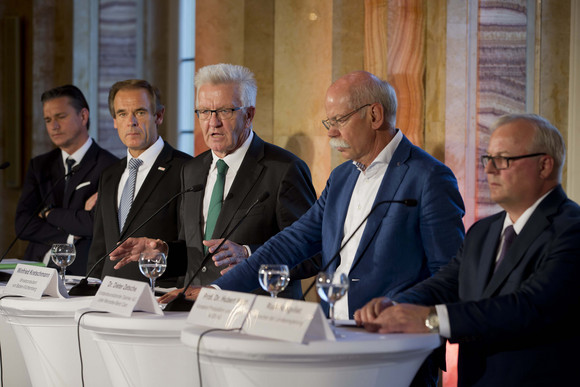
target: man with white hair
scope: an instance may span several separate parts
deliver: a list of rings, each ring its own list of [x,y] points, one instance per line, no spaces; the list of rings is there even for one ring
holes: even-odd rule
[[[112,260],[123,258],[116,267],[138,259],[139,252],[148,247],[165,251],[169,250],[169,256],[185,242],[188,260],[187,283],[193,273],[198,270],[207,251],[214,252],[221,240],[237,223],[253,203],[265,193],[269,194],[268,198],[253,208],[241,225],[213,256],[213,261],[203,266],[193,284],[198,285],[209,285],[238,263],[244,260],[272,236],[291,224],[309,209],[316,199],[309,169],[306,163],[290,152],[264,141],[252,130],[256,104],[257,86],[252,71],[242,66],[227,64],[219,64],[202,67],[195,76],[195,85],[197,94],[195,111],[199,120],[205,143],[211,149],[196,157],[184,166],[181,179],[183,189],[199,184],[204,184],[205,190],[184,195],[180,211],[180,241],[167,245],[160,240],[130,239],[110,256]],[[283,296],[298,298],[302,296],[300,280],[317,272],[310,269],[310,262],[290,272],[291,281]]]

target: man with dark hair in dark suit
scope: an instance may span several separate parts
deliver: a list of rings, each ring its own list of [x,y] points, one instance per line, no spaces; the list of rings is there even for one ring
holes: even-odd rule
[[[42,261],[51,265],[49,253],[52,243],[75,243],[76,251],[76,259],[67,269],[71,274],[80,275],[85,274],[88,253],[92,238],[93,218],[92,208],[95,204],[98,180],[102,171],[119,159],[100,147],[89,136],[89,107],[81,91],[73,85],[64,85],[47,91],[42,94],[43,112],[47,132],[57,149],[31,159],[16,213],[16,231],[20,238],[29,241],[24,259]],[[64,176],[73,169],[77,170],[69,176]]]
[[[188,280],[195,270],[201,269],[194,283],[204,285],[209,284],[253,253],[272,236],[291,224],[310,208],[316,197],[309,170],[306,163],[290,152],[262,140],[252,129],[257,93],[257,86],[252,72],[245,67],[228,64],[219,64],[204,67],[196,73],[195,84],[197,93],[196,108],[205,143],[211,149],[184,165],[182,177],[182,188],[198,184],[206,185],[202,192],[188,194],[182,198],[180,243],[169,243],[169,257],[175,255],[174,247],[185,244],[187,249],[188,265]],[[318,272],[315,261],[310,261],[290,272],[291,281],[283,296],[297,298],[302,297],[300,280]],[[118,266],[137,259],[148,240],[134,240],[129,241],[111,255],[111,259],[123,259]],[[230,237],[213,257],[213,261],[201,266],[202,261],[208,250],[212,252],[253,203],[267,191],[270,196],[254,208],[241,226]],[[220,194],[217,203],[221,209],[215,213],[214,195],[221,171],[220,164],[225,166]],[[167,247],[160,241],[149,241],[150,247],[167,251]]]
[[[482,158],[492,199],[505,210],[479,221],[470,228],[456,257],[432,277],[393,297],[374,299],[354,314],[357,322],[369,330],[384,333],[397,332],[412,333],[435,332],[459,345],[458,362],[458,386],[577,386],[578,348],[580,344],[577,314],[580,304],[580,207],[566,196],[560,184],[565,155],[564,141],[558,130],[542,117],[531,114],[514,114],[501,117],[493,126],[487,152]]]
[[[140,271],[136,261],[118,271],[113,269],[114,263],[107,259],[97,261],[114,247],[120,240],[133,231],[172,197],[181,191],[180,173],[182,165],[192,157],[174,149],[159,136],[158,127],[163,121],[165,109],[161,102],[158,90],[145,80],[126,80],[115,83],[110,90],[108,100],[110,112],[114,120],[114,125],[122,142],[127,146],[127,157],[103,172],[99,184],[99,199],[96,209],[94,233],[94,239],[89,258],[89,270],[93,265],[97,265],[93,274],[100,277],[111,276],[143,281],[148,280]],[[174,200],[134,235],[139,236],[149,236],[169,241],[177,239],[179,229],[178,200]],[[163,277],[171,281],[165,286],[176,286],[176,278],[185,274],[186,264],[185,258],[181,259],[181,253],[168,258],[167,270]]]

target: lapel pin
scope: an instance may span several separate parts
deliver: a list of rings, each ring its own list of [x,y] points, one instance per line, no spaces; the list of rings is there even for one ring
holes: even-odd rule
[[[158,169],[158,170],[163,171],[165,171],[166,168],[164,167],[159,166]]]

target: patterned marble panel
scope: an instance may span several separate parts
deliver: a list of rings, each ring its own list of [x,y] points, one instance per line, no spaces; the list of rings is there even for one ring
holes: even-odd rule
[[[99,141],[100,145],[121,157],[125,156],[126,148],[121,142],[113,125],[113,121],[110,115],[107,102],[109,90],[113,83],[118,81],[137,77],[137,39],[138,35],[137,16],[138,9],[136,0],[100,0],[99,13],[99,88],[98,92],[99,108]]]
[[[526,33],[527,27],[526,0],[480,0],[479,5],[478,37],[477,94],[477,111],[476,115],[477,129],[477,154],[471,155],[479,160],[480,155],[485,154],[490,134],[489,126],[500,116],[509,113],[524,112],[526,108]],[[478,160],[475,173],[476,179],[476,217],[481,218],[490,214],[497,212],[498,208],[489,198],[489,192],[485,174],[481,164]]]

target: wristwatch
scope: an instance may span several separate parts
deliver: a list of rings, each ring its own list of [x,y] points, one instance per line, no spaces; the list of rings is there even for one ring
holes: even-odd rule
[[[425,325],[429,330],[432,333],[439,333],[439,320],[438,316],[436,312],[436,308],[433,306],[434,307],[430,307],[429,313],[425,321]]]

